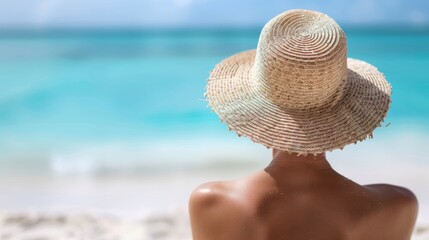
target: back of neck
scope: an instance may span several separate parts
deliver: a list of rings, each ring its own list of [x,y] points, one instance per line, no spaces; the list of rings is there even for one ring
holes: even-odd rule
[[[290,153],[277,150],[273,150],[273,158],[269,165],[264,169],[275,181],[290,181],[295,182],[295,180],[304,184],[305,182],[322,181],[325,179],[327,180],[332,177],[338,175],[332,168],[327,160],[326,161],[325,153],[322,153],[315,156],[311,154],[305,156],[294,153]]]

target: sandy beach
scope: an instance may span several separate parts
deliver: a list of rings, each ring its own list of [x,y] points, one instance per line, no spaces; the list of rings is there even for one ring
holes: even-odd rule
[[[202,141],[200,151],[206,146],[212,146],[205,153],[212,157],[213,161],[208,160],[198,166],[198,159],[205,159],[201,155],[189,153],[190,148],[186,144],[181,148],[175,148],[157,157],[168,159],[172,156],[192,156],[196,159],[188,158],[184,160],[176,158],[179,162],[190,162],[185,168],[172,171],[162,171],[162,166],[141,172],[132,172],[137,167],[129,167],[129,171],[122,170],[116,165],[112,165],[113,171],[104,166],[102,172],[89,172],[76,161],[72,161],[63,166],[54,161],[49,172],[27,174],[23,172],[3,172],[0,176],[0,239],[42,239],[46,240],[77,239],[122,239],[173,240],[191,239],[187,205],[191,191],[203,182],[241,178],[264,167],[269,162],[262,159],[270,159],[270,151],[261,147],[256,147],[247,141],[236,140],[218,145]],[[426,161],[419,161],[419,153],[428,148],[426,142],[410,141],[416,137],[401,134],[401,138],[392,137],[390,141],[370,141],[349,147],[342,151],[336,151],[328,154],[332,167],[345,176],[361,184],[378,183],[383,182],[403,186],[412,190],[419,198],[419,214],[413,240],[429,239],[429,192],[427,188],[427,173],[429,169]],[[412,154],[397,150],[388,151],[384,149],[392,149],[398,143],[411,150]],[[219,152],[234,159],[234,161],[218,156]],[[176,162],[166,160],[162,163],[171,166]]]
[[[7,213],[0,214],[0,220],[1,226],[0,235],[0,239],[9,239],[13,240],[24,239],[64,240],[81,239],[106,240],[115,239],[138,240],[192,240],[188,217],[184,209],[179,211],[161,214],[134,219],[108,215],[71,214],[15,213]],[[412,240],[425,240],[429,239],[429,226],[418,226],[414,232]]]
[[[19,175],[2,176],[0,184],[0,239],[21,240],[51,240],[80,239],[103,240],[117,239],[134,240],[191,240],[191,236],[187,206],[188,197],[192,190],[201,183],[218,179],[229,179],[242,177],[262,167],[265,163],[259,162],[240,167],[240,164],[231,165],[227,168],[214,166],[209,169],[200,169],[183,172],[148,175],[91,176]],[[401,175],[392,168],[381,174],[375,169],[381,169],[376,163],[371,168],[353,166],[350,162],[338,161],[344,153],[340,152],[333,155],[332,164],[346,175],[363,182],[371,182],[382,181],[402,184],[412,189],[418,195],[420,202],[420,211],[418,220],[412,240],[429,240],[428,206],[426,204],[428,196],[423,183],[416,180],[425,178],[426,169],[410,169],[406,175]]]
[[[374,131],[374,138],[327,154],[328,161],[338,173],[361,185],[383,183],[402,186],[414,192],[419,202],[419,212],[412,240],[429,240],[429,83],[428,79],[429,51],[429,1],[263,1],[205,1],[187,0],[143,1],[139,0],[79,1],[51,0],[17,0],[0,2],[0,240],[192,240],[188,211],[189,196],[196,187],[205,182],[228,180],[244,177],[267,166],[272,158],[270,150],[243,137],[239,138],[209,109],[206,95],[207,80],[217,63],[234,54],[256,48],[261,40],[260,33],[267,21],[283,11],[291,9],[306,9],[324,12],[337,21],[343,30],[331,33],[345,33],[347,41],[335,41],[322,31],[305,41],[305,49],[297,49],[298,41],[289,49],[279,45],[276,49],[286,51],[277,55],[284,57],[293,52],[310,54],[302,60],[275,61],[273,65],[285,69],[300,62],[312,62],[312,66],[299,66],[292,71],[299,81],[308,73],[309,81],[298,87],[298,94],[315,83],[333,94],[333,86],[346,86],[333,83],[334,65],[346,57],[364,60],[382,72],[393,88],[391,107],[384,122]],[[357,121],[351,114],[379,99],[374,97],[354,103],[347,118],[332,119],[322,124],[346,122],[355,125],[360,132],[365,121]],[[329,97],[313,93],[319,88],[310,87],[313,97],[306,105]],[[269,127],[255,126],[258,132],[276,128],[283,130],[277,122]],[[269,109],[264,106],[264,113],[280,122],[285,114],[267,114]],[[297,81],[285,82],[286,70],[280,70],[281,80],[286,87]],[[313,80],[323,73],[328,80],[325,85]],[[332,57],[337,51],[344,55],[329,64]],[[339,136],[322,136],[337,141],[345,138]],[[310,32],[303,32],[298,38],[308,39]],[[314,61],[314,54],[320,51],[320,61]],[[323,40],[325,46],[310,46]],[[302,127],[291,119],[290,126]],[[323,119],[310,119],[319,125]],[[305,142],[313,137],[301,136]],[[239,90],[228,85],[228,91]],[[271,96],[293,95],[280,93]],[[293,30],[303,29],[308,23]],[[330,48],[347,43],[342,47]],[[311,130],[312,135],[320,132]]]
[[[187,205],[191,191],[204,182],[240,178],[266,166],[271,158],[271,151],[229,131],[216,115],[207,108],[204,93],[210,71],[221,60],[236,53],[257,47],[263,24],[283,9],[291,9],[292,1],[278,1],[274,4],[255,4],[255,10],[266,8],[261,16],[250,10],[248,16],[224,13],[236,9],[215,1],[177,0],[168,5],[161,1],[139,1],[138,6],[121,2],[100,5],[95,1],[38,1],[4,1],[0,23],[8,31],[0,31],[0,205],[0,239],[41,240],[81,239],[90,240],[122,239],[127,240],[174,240],[191,239]],[[385,122],[375,131],[373,139],[328,154],[328,159],[335,170],[359,184],[386,183],[407,187],[415,193],[419,201],[419,212],[413,240],[429,239],[429,160],[426,153],[429,148],[429,90],[427,68],[429,64],[429,35],[425,22],[429,19],[423,11],[428,3],[414,4],[400,0],[404,3],[386,4],[380,1],[358,1],[360,6],[343,1],[314,4],[319,9],[344,14],[340,19],[364,20],[344,29],[347,35],[347,51],[350,57],[367,61],[384,73],[393,86],[392,105]],[[164,19],[158,10],[168,9],[165,19],[177,23],[178,13],[192,14],[192,4],[197,22],[201,22],[201,28],[168,29],[157,32],[159,22],[154,21],[148,30],[123,29],[105,9],[110,6],[115,14],[122,13],[127,23],[133,12],[142,20],[150,15],[156,20]],[[81,20],[97,18],[97,14],[112,24],[103,21],[102,28],[69,29],[72,23],[56,25],[60,19]],[[385,27],[377,19],[391,13],[395,24],[405,15],[397,14],[407,9],[413,24]],[[16,20],[37,21],[26,29],[14,29]],[[211,25],[206,31],[204,22],[219,16],[221,25]],[[80,8],[87,4],[95,6],[80,13],[69,4]],[[295,7],[303,8],[310,2],[297,0]],[[59,29],[42,28],[44,24],[54,23]],[[144,2],[163,6],[139,6]],[[84,21],[79,25],[85,28],[92,25]],[[234,17],[234,25],[227,21],[228,16]]]
[[[0,239],[35,239],[54,240],[85,239],[102,240],[114,239],[141,240],[164,239],[187,240],[191,239],[188,220],[185,213],[180,212],[169,213],[137,219],[128,219],[110,215],[69,214],[23,213],[4,213],[0,215],[1,228],[0,233]]]

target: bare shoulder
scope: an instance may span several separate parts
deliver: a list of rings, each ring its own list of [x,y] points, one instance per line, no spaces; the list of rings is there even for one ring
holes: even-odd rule
[[[234,222],[240,219],[240,215],[239,210],[233,199],[229,194],[231,186],[230,182],[210,182],[201,185],[193,191],[189,200],[189,212],[192,230],[192,235],[194,240],[229,239],[231,234],[226,229],[232,229],[227,226],[231,226]],[[220,232],[219,229],[225,229],[221,231]]]
[[[417,217],[418,207],[418,202],[417,198],[414,193],[410,190],[406,188],[399,186],[387,184],[373,184],[371,185],[367,185],[366,188],[371,190],[371,191],[378,200],[380,204],[380,208],[386,210],[387,214],[393,217],[399,216],[406,222],[414,222]],[[400,224],[405,224],[404,222]]]
[[[230,239],[242,240],[241,239],[251,240],[255,239],[253,227],[255,224],[254,220],[251,216],[242,197],[238,196],[239,192],[236,185],[237,181],[228,181],[224,182],[211,182],[203,184],[198,187],[193,191],[189,200],[189,212],[191,224],[193,240],[207,240]]]
[[[410,190],[404,187],[388,184],[370,184],[372,185],[367,185],[365,186],[366,188],[371,190],[380,197],[381,197],[381,200],[384,200],[388,202],[397,203],[401,203],[411,207],[413,206],[417,206],[418,204],[417,198],[414,193]]]
[[[222,201],[226,200],[228,193],[229,186],[228,182],[223,182],[220,181],[216,182],[210,182],[202,184],[195,189],[192,193],[189,200],[189,206],[193,208],[203,208],[212,207]]]
[[[367,230],[375,227],[374,232],[378,233],[371,236],[365,236],[366,239],[373,239],[370,237],[379,236],[375,239],[408,240],[409,240],[412,234],[417,216],[418,208],[418,204],[417,199],[413,192],[406,188],[388,184],[373,184],[365,186],[372,194],[377,204],[372,208],[373,210],[366,220],[366,224],[363,224],[366,233],[371,232]]]

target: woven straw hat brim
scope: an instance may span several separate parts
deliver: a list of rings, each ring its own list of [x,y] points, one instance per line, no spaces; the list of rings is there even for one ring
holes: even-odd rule
[[[348,75],[344,92],[338,103],[333,106],[329,106],[302,111],[283,109],[265,97],[262,91],[257,88],[252,80],[251,70],[254,63],[256,51],[252,50],[233,55],[217,65],[210,75],[206,89],[206,97],[211,107],[228,126],[230,130],[235,130],[239,136],[248,136],[252,141],[263,144],[267,147],[302,154],[315,154],[336,149],[341,149],[346,145],[372,137],[372,133],[381,123],[385,117],[390,105],[391,87],[383,75],[373,66],[363,61],[347,58]]]

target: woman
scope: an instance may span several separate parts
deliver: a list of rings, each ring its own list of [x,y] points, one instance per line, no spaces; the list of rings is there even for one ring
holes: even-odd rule
[[[326,159],[324,152],[342,148],[346,145],[372,137],[372,132],[383,120],[389,108],[391,89],[383,74],[366,62],[347,58],[345,34],[335,21],[321,13],[303,10],[292,10],[279,15],[266,24],[261,33],[257,49],[236,54],[219,63],[211,74],[208,82],[206,95],[211,107],[230,128],[254,141],[273,149],[273,160],[265,169],[239,180],[203,184],[194,191],[190,199],[190,214],[194,240],[297,240],[301,239],[402,240],[410,239],[417,215],[417,201],[413,193],[404,188],[386,184],[360,185],[346,178],[333,170]]]

